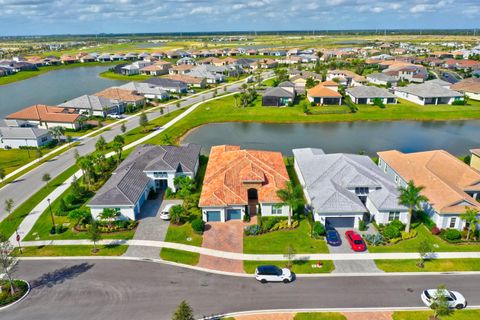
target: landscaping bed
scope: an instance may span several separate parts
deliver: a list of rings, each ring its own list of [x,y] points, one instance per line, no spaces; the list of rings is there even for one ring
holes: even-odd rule
[[[325,260],[321,261],[322,267],[319,267],[319,261],[307,260],[293,260],[290,270],[296,274],[310,274],[327,273],[331,273],[335,269],[333,261],[329,260]],[[251,261],[247,260],[243,262],[245,272],[250,274],[254,273],[256,268],[261,265],[274,265],[278,267],[283,268],[287,267],[288,261]]]
[[[468,258],[460,259],[437,259],[425,260],[423,269],[417,266],[419,260],[412,259],[392,260],[374,260],[378,268],[386,272],[439,272],[462,271],[480,271],[480,259]]]
[[[22,298],[28,291],[28,282],[21,280],[13,280],[15,291],[14,295],[10,295],[10,286],[9,281],[4,280],[0,280],[0,287],[2,287],[2,291],[0,291],[0,307],[3,307],[15,302]]]

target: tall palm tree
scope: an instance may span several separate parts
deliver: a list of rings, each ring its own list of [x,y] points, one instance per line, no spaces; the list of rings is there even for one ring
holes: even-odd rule
[[[467,224],[468,222],[467,235],[466,239],[469,240],[470,238],[470,234],[475,232],[478,224],[480,223],[480,219],[478,217],[479,211],[473,208],[466,207],[465,209],[465,213],[461,214],[459,218],[463,219]]]
[[[61,136],[65,133],[65,129],[64,127],[56,126],[55,127],[49,128],[48,132],[57,140],[59,141]]]
[[[407,223],[405,230],[406,232],[410,232],[411,220],[414,209],[421,210],[421,204],[428,201],[427,197],[421,194],[421,191],[425,188],[422,186],[415,186],[413,180],[410,180],[407,185],[407,187],[400,187],[399,190],[400,193],[399,198],[399,204],[409,207],[409,213]]]
[[[86,183],[88,191],[89,189],[90,191],[90,180],[91,170],[92,164],[89,158],[85,157],[79,157],[76,162],[78,166],[82,171],[84,182]]]
[[[288,222],[288,226],[291,227],[291,220],[294,208],[297,208],[304,203],[302,191],[298,186],[294,186],[290,181],[287,181],[285,188],[277,191],[277,195],[283,202],[289,206]]]

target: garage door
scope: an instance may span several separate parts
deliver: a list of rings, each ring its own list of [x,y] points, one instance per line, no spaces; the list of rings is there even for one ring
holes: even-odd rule
[[[207,221],[210,222],[221,221],[221,212],[219,211],[207,211],[206,216],[207,214]]]
[[[326,225],[330,227],[337,228],[352,228],[354,227],[355,219],[354,217],[329,217],[331,218],[326,218]]]
[[[239,209],[230,209],[228,210],[227,211],[227,220],[240,220],[241,218],[241,210]]]

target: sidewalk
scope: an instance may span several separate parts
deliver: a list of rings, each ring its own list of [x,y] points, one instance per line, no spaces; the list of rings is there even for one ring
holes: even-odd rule
[[[288,259],[282,254],[249,254],[223,251],[171,242],[144,240],[103,240],[98,243],[104,245],[113,244],[162,248],[168,248],[198,253],[215,257],[236,260],[270,261],[268,260],[279,261],[285,261]],[[322,254],[295,254],[294,260],[368,260],[385,259],[389,260],[394,259],[419,259],[418,253],[329,253]],[[92,245],[92,242],[88,240],[47,240],[45,241],[29,241],[20,243],[23,246],[36,246],[59,245]],[[429,258],[436,259],[480,258],[480,252],[438,252]]]

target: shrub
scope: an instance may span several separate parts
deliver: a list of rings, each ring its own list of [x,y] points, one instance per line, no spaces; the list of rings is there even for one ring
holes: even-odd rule
[[[440,230],[438,227],[435,226],[431,229],[431,233],[434,235],[439,235],[441,231]]]
[[[252,235],[250,236],[258,235],[262,233],[262,228],[258,225],[249,225],[251,226],[246,226],[244,229],[245,233],[247,236]]]
[[[401,235],[401,233],[399,229],[394,225],[387,225],[383,231],[383,236],[387,239],[399,238]]]
[[[362,231],[366,231],[367,229],[366,222],[364,220],[360,220],[359,225],[359,230]]]
[[[429,230],[433,230],[431,229],[436,226],[436,225],[431,219],[425,212],[421,211],[422,212],[416,212],[415,215],[415,220],[420,222],[424,224]]]
[[[317,238],[325,235],[325,226],[321,223],[317,221],[317,222],[314,223],[313,228],[313,237]]]
[[[292,221],[290,228],[288,225],[288,220],[284,219],[274,225],[269,231],[274,231],[286,229],[292,229],[298,227],[299,224],[297,220]]]
[[[65,230],[62,224],[57,224],[55,228],[55,232],[56,234],[60,234],[64,232]]]
[[[415,230],[411,230],[411,231],[407,233],[408,232],[403,231],[401,232],[401,236],[402,240],[405,240],[413,238],[417,236],[417,231]]]
[[[452,241],[453,241],[461,239],[461,233],[459,230],[453,229],[447,229],[444,233],[443,231],[442,236],[445,240]]]
[[[261,226],[263,231],[265,232],[269,231],[278,223],[282,220],[281,218],[277,217],[263,217],[262,220]]]
[[[383,245],[385,242],[385,238],[379,233],[373,235],[372,234],[368,234],[364,236],[364,238],[368,245],[379,246],[379,245]]]
[[[250,216],[246,211],[243,217],[243,221],[245,222],[249,222],[250,220]]]
[[[402,240],[402,238],[398,237],[397,238],[393,238],[389,240],[390,245],[391,244],[395,244]]]
[[[193,220],[191,224],[192,228],[195,232],[199,234],[203,234],[205,227],[205,222],[200,218],[196,218],[198,219]]]
[[[405,230],[405,225],[399,220],[394,220],[390,222],[389,225],[392,226],[396,227],[397,229],[401,231]]]

